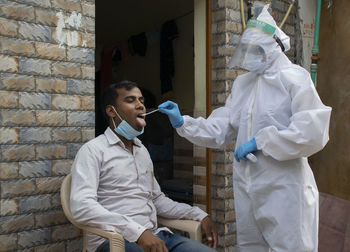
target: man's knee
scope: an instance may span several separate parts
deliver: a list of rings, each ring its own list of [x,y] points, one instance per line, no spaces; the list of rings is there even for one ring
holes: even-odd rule
[[[190,252],[194,251],[209,252],[214,252],[215,250],[210,247],[203,244],[194,240],[192,240],[188,239],[183,245],[183,250],[180,251]]]
[[[136,243],[130,242],[129,242],[125,240],[125,252],[143,252],[143,251]]]

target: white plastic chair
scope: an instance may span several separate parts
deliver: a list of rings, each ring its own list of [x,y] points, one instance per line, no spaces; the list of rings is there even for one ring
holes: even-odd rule
[[[72,224],[78,228],[83,230],[83,252],[87,251],[87,238],[86,233],[89,232],[100,236],[104,238],[109,240],[110,244],[110,252],[125,252],[124,237],[118,233],[106,231],[101,229],[84,225],[79,224],[73,220],[70,209],[70,202],[71,180],[71,174],[68,174],[64,179],[61,186],[60,194],[62,207],[65,214],[67,218]],[[201,227],[200,222],[191,220],[181,220],[169,219],[163,218],[158,216],[158,223],[161,225],[176,229],[181,231],[188,232],[191,239],[201,242]]]

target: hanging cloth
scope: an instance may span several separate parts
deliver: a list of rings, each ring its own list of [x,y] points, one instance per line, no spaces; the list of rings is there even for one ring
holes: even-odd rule
[[[146,55],[147,47],[147,40],[146,33],[144,32],[139,34],[131,36],[128,41],[129,45],[129,48],[131,55],[135,55],[136,54],[140,56],[144,56]]]
[[[106,87],[112,83],[112,74],[113,56],[115,53],[117,49],[121,55],[121,59],[124,60],[127,58],[128,54],[128,42],[126,39],[125,41],[121,41],[115,44],[110,45],[106,45],[103,49],[102,55],[101,66],[100,87],[101,94],[105,87]]]
[[[178,37],[178,31],[177,26],[175,20],[171,20],[166,22],[162,25],[160,37],[160,70],[161,90],[161,94],[163,98],[167,98],[171,96],[172,86],[172,78],[175,72],[175,66],[173,48],[172,41]]]

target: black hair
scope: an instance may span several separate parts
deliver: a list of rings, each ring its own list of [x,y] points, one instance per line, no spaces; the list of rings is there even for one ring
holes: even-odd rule
[[[101,100],[100,104],[103,115],[104,115],[105,119],[109,120],[109,118],[106,113],[106,107],[109,105],[115,106],[116,98],[117,100],[118,94],[117,89],[119,89],[123,88],[129,91],[130,90],[134,88],[138,88],[138,85],[134,82],[126,80],[120,82],[111,84],[107,87],[104,90],[101,96]]]

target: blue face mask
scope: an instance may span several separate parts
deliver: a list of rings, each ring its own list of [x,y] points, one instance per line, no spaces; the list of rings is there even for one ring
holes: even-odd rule
[[[140,131],[135,130],[133,127],[120,117],[115,108],[112,106],[113,109],[122,122],[116,127],[113,117],[112,120],[113,124],[115,129],[114,130],[120,135],[124,137],[129,140],[131,140],[140,135],[143,134],[144,130],[144,128]]]

